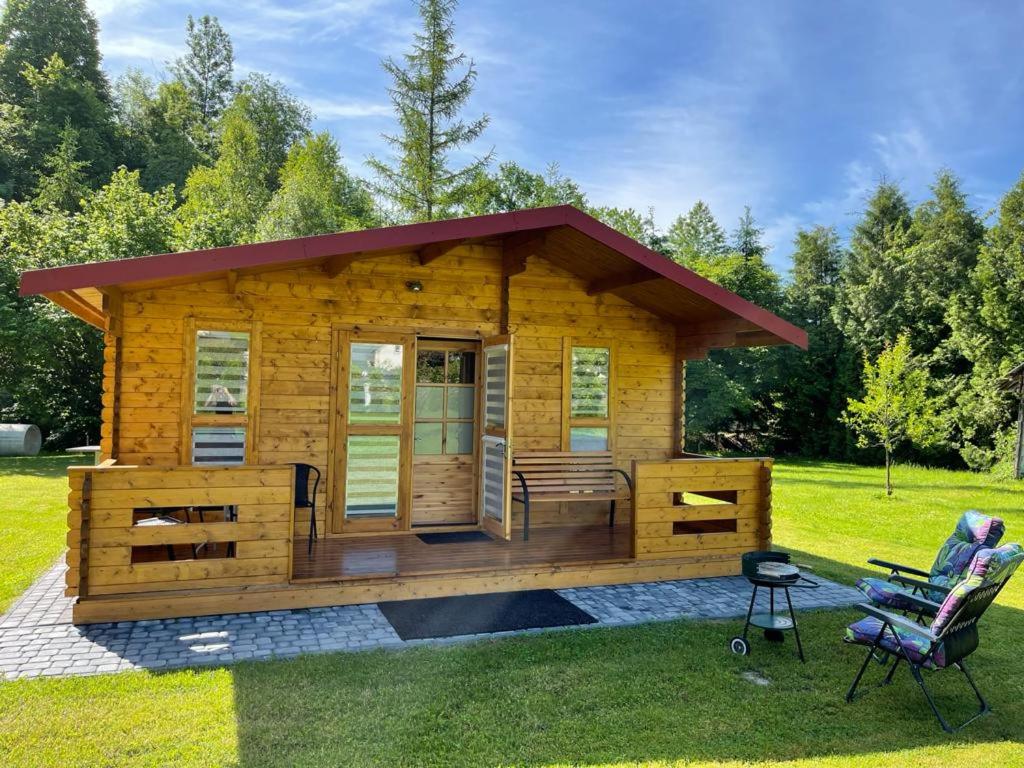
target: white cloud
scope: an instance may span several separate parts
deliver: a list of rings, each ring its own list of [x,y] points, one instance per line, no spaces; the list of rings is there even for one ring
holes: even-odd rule
[[[182,54],[185,46],[170,43],[165,40],[154,38],[139,34],[131,34],[122,36],[108,37],[104,36],[101,46],[101,51],[104,57],[115,59],[155,61],[162,62],[173,60]]]
[[[885,133],[875,133],[872,137],[874,151],[880,168],[887,177],[891,177],[896,182],[906,184],[914,188],[924,186],[941,166],[942,162],[919,126],[913,123],[909,123],[899,129]]]
[[[383,103],[356,101],[338,101],[311,97],[304,100],[318,118],[323,120],[368,118],[379,117],[389,117],[394,113],[391,104]]]

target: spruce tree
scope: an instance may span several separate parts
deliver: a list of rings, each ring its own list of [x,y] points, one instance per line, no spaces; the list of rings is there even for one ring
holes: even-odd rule
[[[447,217],[470,201],[474,177],[489,163],[492,153],[459,168],[452,166],[451,153],[471,144],[482,135],[490,119],[485,115],[468,123],[458,118],[473,90],[477,74],[473,61],[455,50],[453,16],[456,0],[419,0],[418,6],[423,28],[415,34],[412,50],[404,56],[404,66],[390,58],[383,62],[384,70],[393,78],[389,92],[399,124],[400,134],[383,136],[398,156],[388,162],[372,156],[367,162],[378,178],[374,187],[396,210],[403,219],[423,221]]]
[[[707,262],[725,254],[729,248],[725,232],[715,219],[710,209],[703,200],[698,200],[686,214],[678,216],[669,229],[667,236],[667,243],[672,259],[685,266],[691,266],[700,262]]]
[[[813,456],[848,457],[851,447],[847,431],[840,426],[839,417],[849,397],[854,394],[857,384],[855,360],[832,316],[845,255],[835,228],[818,226],[812,229],[798,231],[794,240],[793,265],[784,297],[784,315],[792,322],[808,332],[807,352],[789,347],[779,351],[782,358],[782,371],[778,404],[778,448],[785,452]]]
[[[214,130],[217,121],[228,102],[233,88],[232,81],[234,57],[231,40],[216,18],[205,14],[197,21],[189,14],[186,24],[186,39],[187,53],[174,62],[171,68],[177,79],[181,81],[192,100],[198,113],[202,136],[203,150],[210,150],[214,142]]]
[[[926,356],[931,366],[933,375],[942,377],[965,372],[967,368],[962,359],[949,343],[951,331],[945,317],[952,299],[968,289],[984,234],[984,226],[975,211],[971,209],[956,177],[948,171],[941,171],[931,188],[932,197],[914,210],[911,227],[914,243],[907,252],[906,314],[916,352]]]
[[[999,387],[999,378],[1024,360],[1024,239],[1024,173],[1001,200],[995,224],[991,226],[979,251],[977,263],[965,288],[952,298],[947,316],[956,349],[972,364],[969,379],[958,388],[955,418],[960,437],[961,455],[971,468],[982,469],[1001,462],[1008,467],[1012,463],[1013,447],[1012,436],[1016,428],[1014,407],[1009,393]]]
[[[87,169],[86,180],[90,187],[98,187],[107,180],[116,163],[118,150],[111,108],[101,98],[91,83],[76,76],[74,71],[55,53],[39,70],[28,64],[22,75],[32,90],[32,96],[21,111],[21,142],[25,159],[22,194],[38,188],[40,177],[48,172],[44,164],[58,151],[65,137],[65,129],[69,126],[76,131],[77,159],[87,164],[81,167]]]
[[[898,185],[882,180],[869,199],[864,213],[854,229],[835,313],[836,322],[860,354],[876,356],[886,343],[894,342],[899,333],[908,327],[907,305],[905,288],[908,277],[907,250],[913,245],[915,235],[911,230],[912,218],[909,204]]]

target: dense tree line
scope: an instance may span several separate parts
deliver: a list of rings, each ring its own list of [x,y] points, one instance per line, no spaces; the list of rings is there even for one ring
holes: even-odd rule
[[[973,209],[955,174],[939,171],[928,199],[914,206],[895,182],[879,182],[847,239],[827,223],[796,234],[789,275],[779,275],[768,261],[762,232],[749,208],[729,231],[701,201],[661,232],[651,212],[600,206],[554,164],[540,173],[497,158],[494,149],[458,164],[485,134],[489,117],[463,118],[478,72],[454,44],[454,0],[419,0],[421,26],[404,58],[384,60],[398,130],[383,137],[384,154],[367,159],[365,180],[346,170],[336,138],[313,130],[311,110],[268,74],[235,77],[232,40],[214,17],[185,20],[185,53],[157,79],[130,70],[111,83],[102,69],[95,20],[83,0],[8,0],[0,19],[0,328],[0,408],[3,419],[38,422],[54,447],[98,437],[102,345],[100,335],[44,300],[17,297],[18,274],[25,269],[567,203],[584,209],[633,238],[808,330],[811,349],[724,349],[688,366],[687,437],[692,450],[756,450],[839,458],[877,458],[850,430],[849,399],[860,397],[880,368],[872,360],[894,348],[941,425],[924,440],[905,439],[902,450],[923,461],[989,468],[1010,458],[1012,408],[996,381],[1024,355],[1024,179],[1005,195],[989,222]]]

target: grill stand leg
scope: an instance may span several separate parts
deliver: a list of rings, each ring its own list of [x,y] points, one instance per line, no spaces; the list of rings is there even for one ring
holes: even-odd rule
[[[805,662],[805,659],[799,634],[795,612],[792,605],[789,589],[788,587],[783,587],[791,619],[799,656],[801,662]]]
[[[758,587],[754,585],[751,598],[749,605],[743,632],[741,637],[746,641],[750,625],[750,621],[753,613]]]

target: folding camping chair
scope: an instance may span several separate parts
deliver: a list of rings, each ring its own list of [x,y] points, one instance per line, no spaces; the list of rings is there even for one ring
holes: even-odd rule
[[[927,600],[941,602],[954,586],[963,580],[974,555],[984,547],[991,548],[996,546],[1004,533],[1004,524],[1001,518],[988,516],[970,509],[961,516],[953,533],[941,547],[931,568],[927,571],[871,557],[867,562],[891,570],[887,578],[868,577],[859,579],[856,585],[873,605],[889,609],[932,616],[911,598],[922,597]]]
[[[950,733],[958,731],[991,710],[968,670],[965,660],[979,645],[977,622],[1024,559],[1024,551],[1019,544],[1010,544],[994,549],[981,549],[970,563],[968,577],[949,591],[940,606],[920,596],[903,596],[915,604],[914,610],[928,611],[936,616],[928,625],[865,603],[858,606],[867,616],[847,627],[844,641],[868,647],[867,654],[846,695],[847,702],[852,702],[857,695],[857,688],[871,660],[881,654],[885,664],[891,656],[893,662],[880,686],[889,685],[899,664],[905,661],[943,729]],[[979,702],[979,711],[955,728],[941,714],[931,693],[925,684],[921,670],[943,670],[952,667],[963,673]]]

